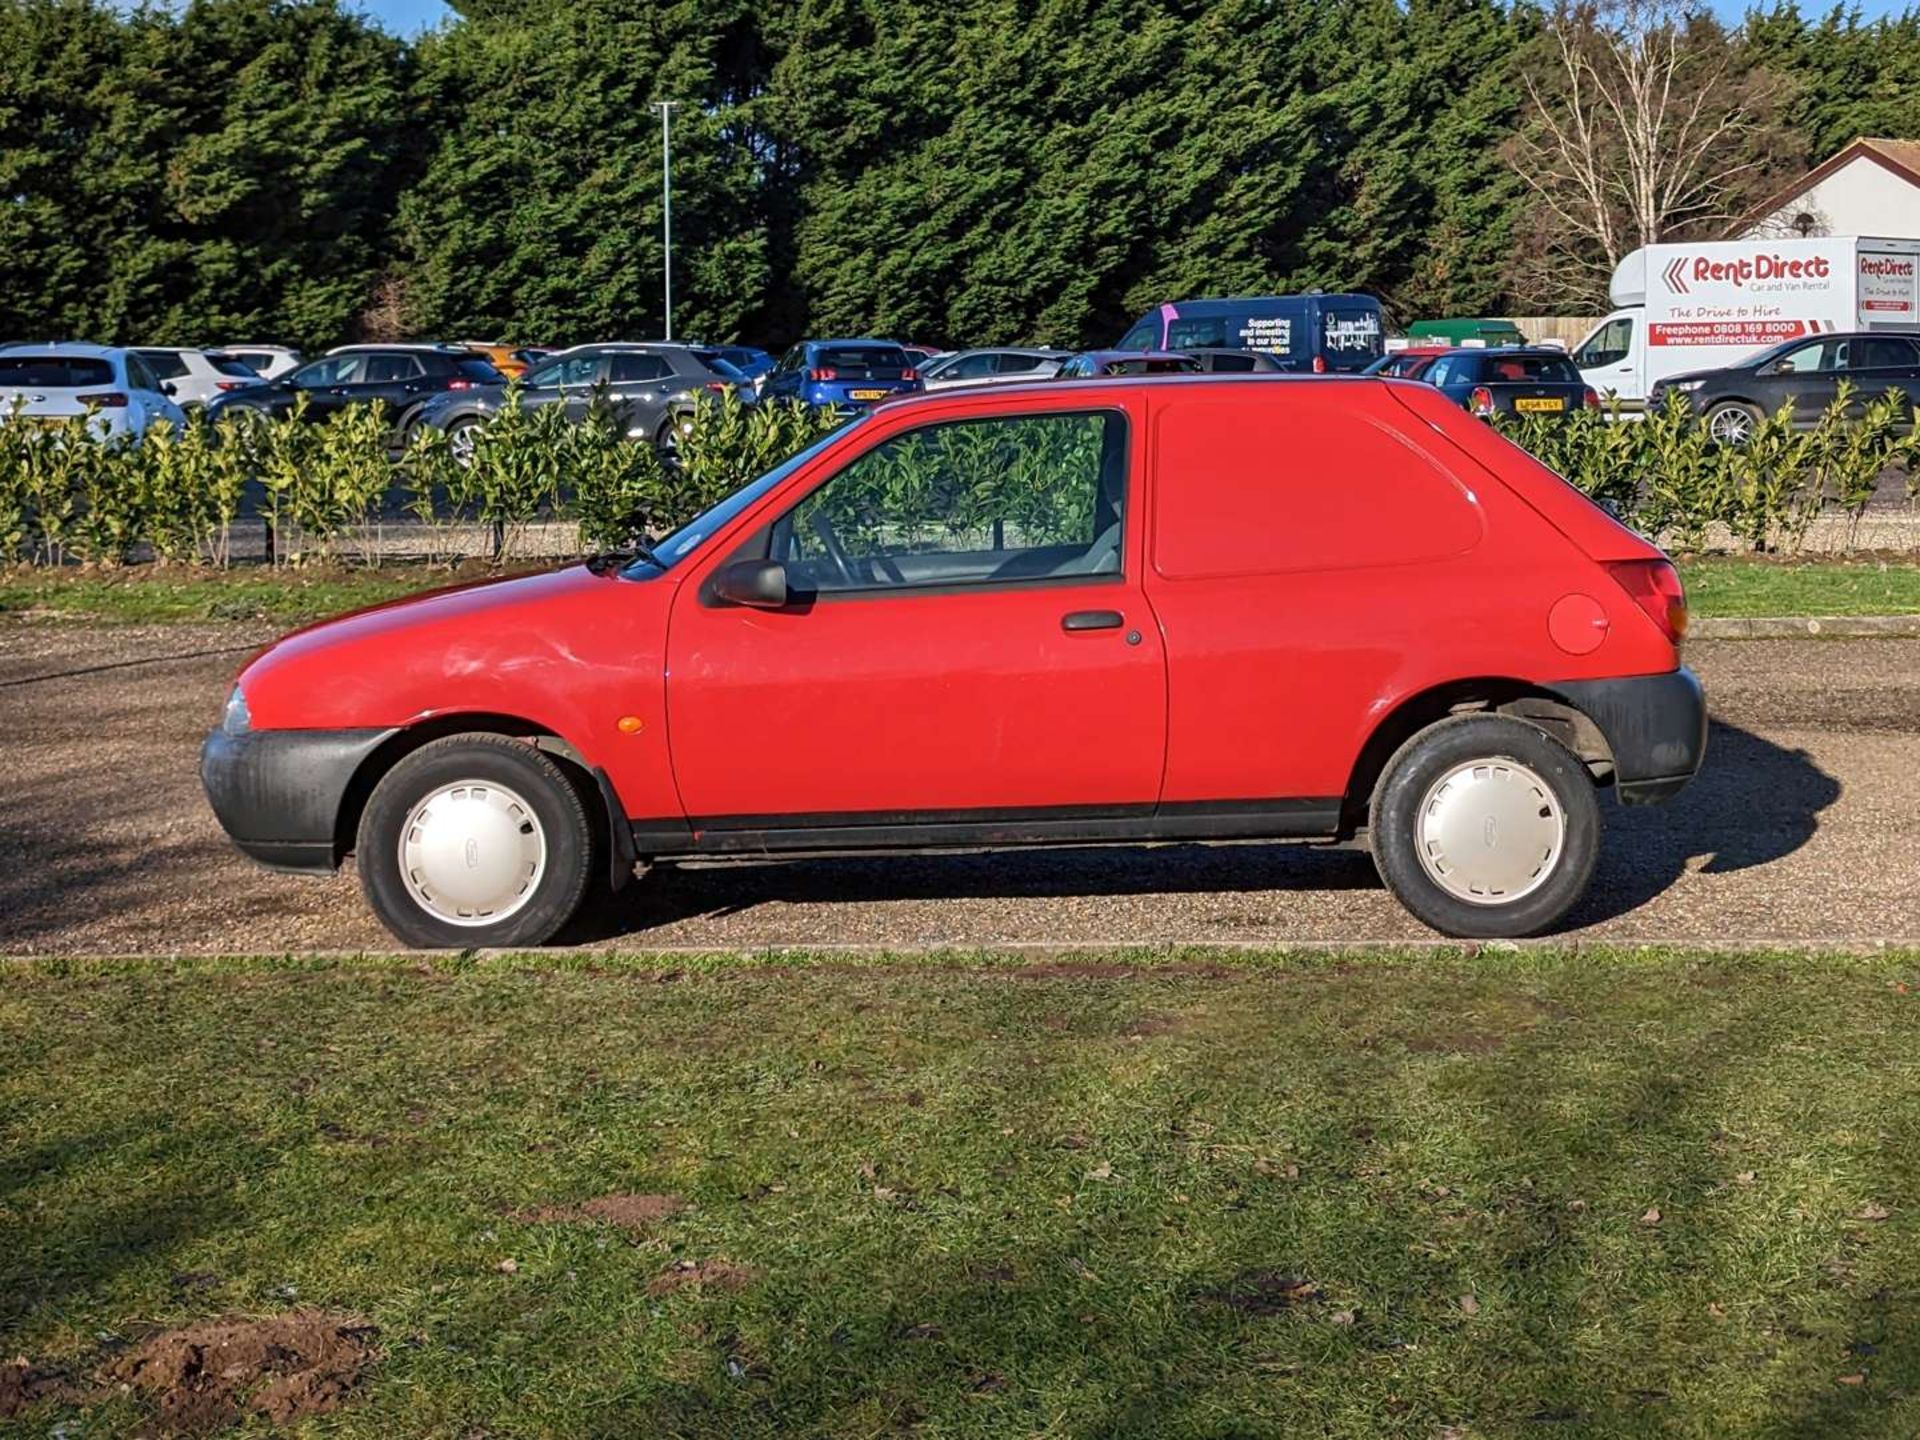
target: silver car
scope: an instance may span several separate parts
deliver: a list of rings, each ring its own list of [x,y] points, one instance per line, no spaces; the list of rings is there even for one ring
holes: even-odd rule
[[[266,383],[260,374],[238,359],[186,347],[140,347],[134,353],[146,362],[158,381],[173,385],[172,398],[183,408],[202,407],[223,394]]]
[[[921,372],[926,390],[936,390],[964,385],[994,384],[1050,378],[1073,352],[1039,348],[995,347],[959,351],[930,362]]]

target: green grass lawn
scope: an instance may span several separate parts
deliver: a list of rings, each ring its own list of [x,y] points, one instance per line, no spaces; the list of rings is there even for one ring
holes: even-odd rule
[[[302,623],[424,589],[487,576],[491,572],[476,562],[455,573],[442,566],[405,566],[375,570],[324,565],[279,570],[245,567],[226,572],[141,566],[118,571],[51,570],[26,567],[0,568],[0,613],[114,622],[206,621],[256,619],[285,624]],[[1710,557],[1680,562],[1694,615],[1705,617],[1895,614],[1920,613],[1920,561],[1773,560],[1744,557]]]
[[[371,1321],[371,1364],[314,1432],[335,1436],[1886,1436],[1920,1431],[1920,957],[1525,951],[1480,954],[1168,956],[1051,964],[983,956],[930,963],[814,957],[696,963],[666,974],[601,957],[503,962],[13,962],[0,989],[0,1363],[55,1389],[0,1424],[5,1436],[133,1434],[154,1402],[90,1379],[159,1328],[317,1306]],[[612,1195],[659,1196],[641,1224],[617,1225],[576,1208]]]
[[[1920,613],[1920,556],[1901,561],[1763,560],[1745,557],[1709,557],[1679,562],[1692,613],[1700,617],[1841,616]]]

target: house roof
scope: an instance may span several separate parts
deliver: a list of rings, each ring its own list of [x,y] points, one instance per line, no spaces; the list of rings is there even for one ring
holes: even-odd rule
[[[1907,183],[1920,189],[1920,140],[1863,136],[1855,139],[1797,180],[1773,193],[1746,213],[1727,233],[1736,235],[1783,208],[1791,199],[1811,189],[1857,158],[1866,158]]]

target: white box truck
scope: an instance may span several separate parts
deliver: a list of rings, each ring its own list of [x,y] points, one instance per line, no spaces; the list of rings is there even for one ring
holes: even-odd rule
[[[1920,329],[1920,239],[1824,237],[1652,245],[1632,251],[1617,265],[1610,282],[1610,302],[1616,307],[1572,352],[1585,380],[1604,398],[1613,394],[1625,411],[1643,409],[1653,384],[1675,374],[1723,367],[1781,342],[1832,331]]]

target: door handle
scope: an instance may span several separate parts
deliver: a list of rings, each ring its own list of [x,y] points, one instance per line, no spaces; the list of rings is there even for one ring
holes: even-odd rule
[[[1121,628],[1124,623],[1124,617],[1119,611],[1105,610],[1087,610],[1067,613],[1062,619],[1061,623],[1063,631],[1078,632]]]

